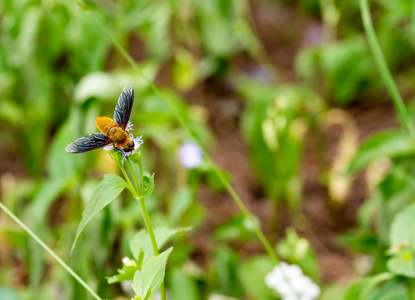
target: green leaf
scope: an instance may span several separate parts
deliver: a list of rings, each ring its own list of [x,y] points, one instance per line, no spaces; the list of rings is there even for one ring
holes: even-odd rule
[[[375,276],[367,277],[351,285],[344,296],[344,300],[357,300],[355,299],[361,300],[368,299],[370,294],[375,287],[380,283],[384,281],[388,281],[392,279],[394,275],[390,273],[380,273]]]
[[[108,284],[112,284],[118,282],[133,280],[135,273],[138,269],[138,265],[137,264],[135,265],[123,265],[123,267],[122,268],[117,270],[119,274],[108,277],[107,276],[107,280]]]
[[[173,249],[173,246],[162,253],[158,257],[154,256],[147,261],[144,265],[141,270],[137,270],[134,276],[132,287],[136,294],[144,300],[148,299],[153,293],[157,291],[161,284],[164,278],[165,274],[165,269],[167,261],[169,255]]]
[[[184,187],[177,190],[173,198],[170,202],[169,204],[170,208],[169,215],[170,223],[173,224],[177,224],[181,221],[180,220],[184,213],[188,210],[191,205],[193,201],[194,194],[192,190],[188,187]]]
[[[221,224],[214,230],[213,235],[214,240],[215,239],[227,241],[225,240],[236,240],[242,242],[246,242],[250,240],[254,237],[254,233],[251,229],[252,225],[249,225],[252,221],[244,215],[238,215],[233,217]]]
[[[387,131],[376,134],[366,140],[350,163],[347,173],[353,173],[365,167],[376,159],[383,157],[394,157],[412,154],[415,152],[413,147],[406,133],[401,131]]]
[[[71,142],[77,138],[76,134],[80,121],[80,113],[76,110],[72,110],[70,116],[60,128],[55,136],[47,157],[47,169],[49,174],[51,178],[56,179],[65,179],[70,178],[76,175],[77,167],[79,158],[74,154],[65,152],[64,150],[68,143]]]
[[[389,237],[391,247],[392,246],[400,246],[404,245],[409,246],[411,242],[414,243],[415,241],[415,204],[413,204],[398,214],[394,219],[392,223],[390,232]]]
[[[180,268],[175,268],[173,271],[169,269],[168,284],[170,293],[169,293],[172,300],[177,300],[188,299],[197,300],[201,298],[196,282],[189,276]]]
[[[19,295],[14,291],[11,289],[7,287],[0,287],[0,299],[11,300],[19,300],[21,299]]]
[[[89,73],[80,80],[76,87],[74,95],[75,101],[82,103],[89,99],[94,97],[113,102],[119,95],[126,83],[131,83],[134,87],[136,93],[148,86],[147,80],[151,80],[153,79],[157,69],[154,63],[150,62],[139,65],[137,70],[131,71],[115,72],[111,73],[103,72],[99,72]]]
[[[368,78],[373,78],[373,62],[364,40],[361,36],[344,39],[336,43],[332,43],[321,49],[320,62],[322,68],[322,72],[329,87],[333,94],[335,102],[342,105],[348,104],[363,87],[367,84]],[[317,76],[318,73],[313,76]]]
[[[391,246],[389,252],[393,254],[393,257],[388,260],[387,265],[388,269],[395,274],[402,275],[413,278],[415,278],[415,263],[413,260],[410,249],[412,249],[415,238],[415,204],[413,204],[397,215],[394,219],[392,223],[389,238]]]
[[[275,299],[275,293],[270,288],[266,286],[265,282],[265,278],[268,273],[271,272],[275,264],[269,256],[259,256],[257,257],[252,257],[242,263],[239,272],[240,277],[243,285],[246,290],[247,295],[251,299],[260,299],[262,300]]]
[[[150,238],[148,234],[147,230],[143,229],[138,232],[130,242],[130,249],[136,261],[141,251],[144,253],[143,261],[145,261],[154,254]],[[155,237],[158,248],[160,249],[174,236],[191,230],[191,227],[188,227],[176,229],[170,229],[166,227],[155,228],[154,233]]]
[[[288,228],[286,231],[286,237],[277,244],[276,249],[279,256],[283,259],[291,263],[299,265],[306,275],[310,276],[314,281],[320,281],[320,276],[317,257],[308,240],[298,235],[296,231],[292,228]]]
[[[176,52],[173,66],[172,71],[172,76],[175,83],[177,87],[181,90],[186,91],[192,88],[196,82],[198,78],[198,70],[196,65],[195,60],[192,56],[191,53],[183,49],[181,49]]]
[[[237,253],[228,246],[217,246],[215,249],[212,264],[213,285],[224,294],[228,296],[233,297],[238,299],[242,298],[243,294],[243,286],[241,282],[238,277],[238,271],[241,264],[241,260]]]
[[[41,183],[39,190],[34,198],[33,202],[31,204],[31,213],[35,222],[44,222],[46,218],[47,213],[50,206],[57,197],[62,191],[67,183],[67,180],[59,177],[54,177],[56,178],[46,180]]]
[[[116,175],[111,174],[107,174],[104,178],[98,185],[91,199],[88,203],[82,215],[82,219],[77,231],[76,237],[74,241],[72,246],[71,251],[72,252],[81,233],[89,221],[101,210],[108,205],[127,187],[127,183],[120,177]]]
[[[387,266],[388,270],[394,274],[399,275],[401,275],[412,278],[415,278],[415,272],[414,267],[412,263],[412,256],[408,249],[405,250],[407,251],[401,250],[399,254],[395,255],[387,261]],[[402,253],[405,252],[407,253]]]
[[[147,198],[145,197],[149,197],[152,193],[154,189],[154,172],[151,176],[148,172],[144,172],[144,190],[142,194],[142,197]]]

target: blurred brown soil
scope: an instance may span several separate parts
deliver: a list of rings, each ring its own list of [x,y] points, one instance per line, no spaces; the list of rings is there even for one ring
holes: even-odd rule
[[[340,246],[337,240],[338,235],[356,227],[356,218],[359,207],[366,197],[366,188],[362,173],[358,174],[352,185],[350,194],[343,206],[333,207],[330,203],[327,191],[320,179],[321,175],[317,161],[317,150],[310,134],[306,139],[302,170],[303,188],[302,216],[300,222],[290,220],[288,212],[282,207],[278,217],[279,223],[277,239],[283,238],[287,227],[294,226],[298,232],[309,240],[318,257],[322,278],[325,282],[351,278],[353,270],[353,255]],[[268,232],[272,208],[269,201],[262,195],[249,158],[249,150],[240,132],[238,117],[244,105],[228,84],[211,80],[204,83],[200,90],[189,97],[190,103],[201,104],[200,95],[203,95],[203,104],[208,110],[210,115],[209,124],[216,137],[217,145],[211,152],[213,159],[218,165],[231,173],[233,177],[233,186],[238,194],[251,211],[261,220],[264,233]],[[294,72],[294,59],[298,51],[304,43],[314,43],[320,40],[319,30],[320,26],[317,21],[300,15],[294,6],[264,2],[262,6],[255,2],[252,10],[254,25],[268,55],[286,82],[298,82]],[[240,212],[228,193],[215,194],[206,186],[202,186],[199,195],[199,199],[207,209],[208,213],[206,221],[194,239],[197,250],[196,258],[203,263],[207,263],[211,251],[216,245],[208,238],[214,228],[229,218]],[[391,100],[365,99],[344,108],[353,118],[359,130],[359,140],[362,141],[375,132],[388,128],[396,127],[395,113]],[[336,153],[341,131],[334,125],[323,132],[324,146],[328,157],[333,157]],[[243,257],[264,251],[260,244],[257,242],[234,246]],[[243,70],[253,64],[244,57],[238,57],[234,63],[233,68]]]

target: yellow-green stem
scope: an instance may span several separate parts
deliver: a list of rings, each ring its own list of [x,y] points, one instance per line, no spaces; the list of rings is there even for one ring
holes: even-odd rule
[[[228,191],[231,196],[234,200],[238,207],[241,211],[250,221],[253,227],[253,229],[258,238],[264,247],[268,254],[274,262],[275,264],[279,264],[279,260],[274,250],[269,242],[263,233],[256,220],[243,203],[242,201],[223,174],[213,162],[209,156],[206,157],[210,160],[214,169],[214,171],[217,176]]]
[[[142,195],[144,191],[143,189],[139,187],[137,179],[129,158],[127,156],[127,163],[131,174],[133,178],[134,183],[137,189],[137,192],[141,195]],[[141,169],[140,170],[141,172]]]
[[[80,283],[95,299],[102,300],[88,285],[86,282],[85,282],[61,259],[34,233],[16,216],[10,211],[0,202],[0,208],[4,210],[8,215],[28,233],[37,243],[57,261],[66,271],[74,277],[74,279]]]
[[[156,240],[150,219],[148,212],[145,205],[144,198],[140,195],[135,197],[139,204],[143,215],[144,219],[150,238],[155,256],[159,256],[159,252]],[[130,161],[127,156],[127,165],[129,169],[131,174],[132,174],[135,185],[136,190],[138,191],[140,190],[137,179],[136,177]],[[144,192],[144,182],[143,184],[144,178],[142,168],[141,159],[138,165],[140,170],[141,184],[141,191]],[[166,300],[165,290],[164,279],[160,287],[161,300]],[[124,177],[126,174],[125,169],[124,171]],[[129,182],[131,186],[131,181],[129,181]]]
[[[414,283],[413,279],[410,279],[410,280],[406,285],[408,300],[415,300],[414,291],[415,290],[414,287]]]
[[[123,167],[122,163],[118,163],[119,166],[123,174],[123,175],[127,182],[129,186],[129,189],[135,198],[139,197],[139,195],[137,191],[135,189],[130,179],[125,170],[124,165]]]
[[[366,33],[369,45],[374,57],[375,61],[385,85],[392,98],[393,102],[403,124],[409,136],[415,145],[415,130],[400,94],[398,89],[389,70],[384,57],[375,33],[373,26],[372,20],[370,14],[369,6],[367,0],[360,0],[360,6],[362,17],[363,23]]]

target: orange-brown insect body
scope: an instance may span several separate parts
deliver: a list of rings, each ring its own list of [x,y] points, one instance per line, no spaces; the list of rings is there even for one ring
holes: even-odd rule
[[[125,147],[131,140],[129,136],[126,131],[125,131],[112,119],[108,117],[98,117],[96,120],[96,124],[99,130],[103,133],[107,135],[114,143],[116,147],[123,148],[123,149],[128,151],[132,151],[132,148],[131,150],[125,149]]]

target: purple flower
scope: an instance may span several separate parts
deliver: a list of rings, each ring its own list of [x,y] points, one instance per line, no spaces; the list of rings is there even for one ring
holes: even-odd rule
[[[179,158],[181,163],[184,167],[188,169],[192,169],[196,168],[201,164],[203,160],[202,155],[202,150],[197,144],[189,142],[185,142],[187,143],[182,144],[179,150]]]

